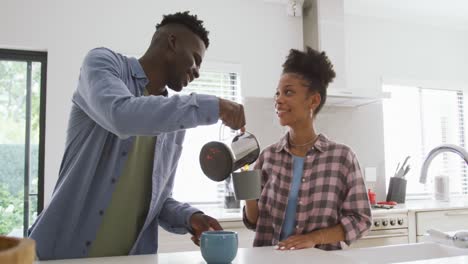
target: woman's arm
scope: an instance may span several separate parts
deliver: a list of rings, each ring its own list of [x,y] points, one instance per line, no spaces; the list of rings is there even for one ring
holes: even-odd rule
[[[252,225],[256,225],[258,217],[259,212],[258,211],[258,205],[257,200],[246,200],[246,207],[245,212],[246,220]]]
[[[309,248],[315,247],[315,245],[336,243],[345,240],[345,232],[343,227],[340,223],[336,225],[331,227],[316,230],[306,234],[296,235],[290,236],[289,238],[278,243],[278,249],[283,250],[291,250]]]
[[[341,206],[341,212],[340,224],[344,227],[345,237],[344,242],[348,245],[360,238],[370,229],[372,221],[370,205],[365,184],[358,161],[354,153],[350,152],[347,159],[349,163],[349,169],[346,176],[347,184],[347,194]]]

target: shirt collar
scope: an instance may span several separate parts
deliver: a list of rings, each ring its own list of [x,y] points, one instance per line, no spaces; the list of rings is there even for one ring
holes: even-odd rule
[[[130,67],[132,73],[132,77],[138,79],[142,79],[143,84],[142,85],[140,88],[141,88],[141,92],[143,92],[143,90],[149,82],[149,81],[141,65],[137,59],[132,57],[130,58],[128,58]],[[168,97],[168,92],[166,88],[165,90],[161,96]]]
[[[147,77],[141,65],[137,59],[132,57],[130,58],[128,58],[130,66],[131,71],[132,73],[132,77],[140,79],[147,79]]]
[[[328,138],[324,135],[323,134],[319,134],[313,146],[313,148],[321,152],[324,152],[327,148],[329,144],[329,142]],[[288,132],[281,138],[279,142],[274,145],[274,150],[275,152],[279,152],[283,150],[290,152],[289,150],[289,146],[288,142],[289,132]]]

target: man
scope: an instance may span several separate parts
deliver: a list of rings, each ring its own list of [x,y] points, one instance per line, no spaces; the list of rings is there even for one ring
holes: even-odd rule
[[[171,197],[175,173],[186,129],[216,123],[218,119],[233,129],[243,129],[245,122],[243,107],[239,104],[208,95],[173,96],[167,97],[166,85],[174,91],[180,91],[190,82],[199,77],[199,69],[209,43],[208,34],[202,22],[188,12],[166,15],[157,27],[149,48],[139,60],[126,57],[104,48],[94,49],[88,53],[81,68],[78,86],[74,94],[67,135],[66,147],[53,197],[49,205],[40,215],[30,231],[30,237],[36,240],[38,259],[55,259],[156,253],[158,245],[158,224],[170,232],[183,234],[188,231],[193,234],[192,240],[197,244],[202,231],[213,229],[218,230],[222,228],[217,221],[187,204],[182,204]]]

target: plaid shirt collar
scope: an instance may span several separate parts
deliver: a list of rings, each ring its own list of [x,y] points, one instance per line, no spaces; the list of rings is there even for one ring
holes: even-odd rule
[[[323,134],[319,134],[313,146],[313,148],[321,152],[323,152],[327,150],[329,145],[329,141],[327,137]],[[287,132],[280,140],[279,142],[273,145],[273,151],[275,152],[279,152],[283,150],[289,152],[290,152],[288,140],[289,136],[289,132]]]

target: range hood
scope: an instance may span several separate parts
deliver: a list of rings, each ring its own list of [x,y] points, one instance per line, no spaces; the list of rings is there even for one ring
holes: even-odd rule
[[[354,87],[349,87],[347,83],[345,26],[344,5],[344,0],[305,0],[303,7],[303,23],[304,45],[321,51],[325,51],[333,64],[336,74],[334,81],[329,85],[326,106],[349,107],[357,107],[380,101],[380,98],[373,98],[360,95]]]

